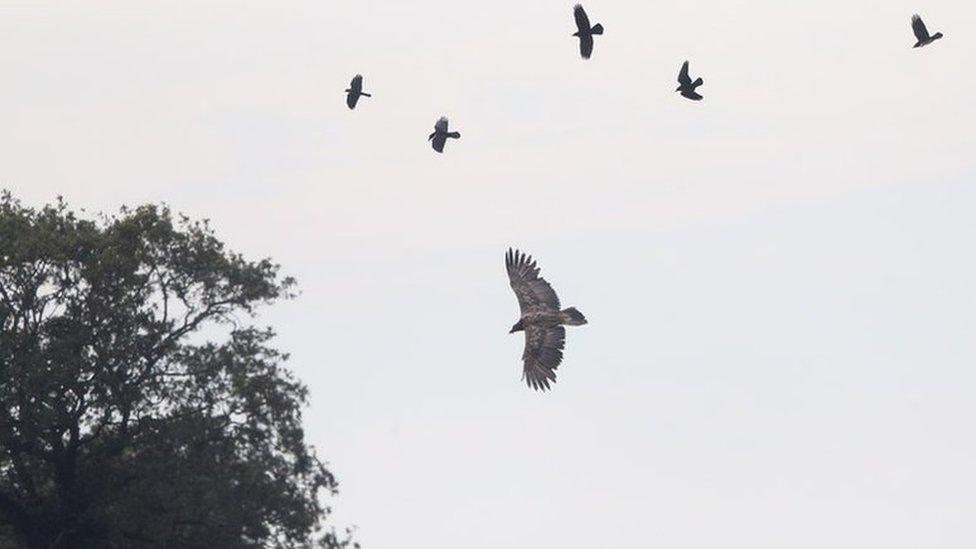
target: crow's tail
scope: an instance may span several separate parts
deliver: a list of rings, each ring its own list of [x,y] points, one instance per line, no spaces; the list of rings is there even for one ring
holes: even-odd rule
[[[372,95],[370,93],[360,92],[360,95],[363,96],[368,97],[372,97]]]
[[[460,133],[455,131],[455,132],[446,133],[447,137],[458,139],[460,138]]]
[[[703,79],[700,77],[698,78],[691,84],[695,87],[701,86],[703,83]]]
[[[603,25],[598,23],[591,28],[591,34],[596,35],[602,35],[604,31]]]
[[[565,325],[582,325],[587,323],[587,321],[583,314],[579,312],[576,308],[572,307],[562,310],[561,312],[562,320]]]

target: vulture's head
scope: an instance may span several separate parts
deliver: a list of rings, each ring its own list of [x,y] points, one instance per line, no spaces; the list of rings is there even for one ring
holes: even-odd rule
[[[514,325],[513,325],[509,333],[513,333],[524,330],[524,327],[521,319]]]

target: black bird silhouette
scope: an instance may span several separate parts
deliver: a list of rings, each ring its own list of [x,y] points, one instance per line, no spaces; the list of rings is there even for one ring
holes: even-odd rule
[[[912,16],[912,28],[917,41],[913,47],[916,48],[927,45],[943,37],[942,33],[938,32],[933,35],[930,35],[924,23],[919,15],[916,14]]]
[[[516,295],[520,309],[520,317],[509,333],[525,331],[525,343],[523,355],[523,376],[529,387],[538,390],[547,390],[556,379],[555,371],[562,360],[565,337],[565,325],[582,325],[588,323],[583,314],[573,307],[561,310],[559,298],[547,281],[539,276],[539,268],[530,256],[510,248],[506,254],[506,267],[511,287]]]
[[[363,79],[362,75],[357,74],[352,80],[348,89],[344,90],[347,94],[346,102],[349,109],[354,109],[356,106],[360,96],[371,97],[371,94],[362,92],[362,83]]]
[[[579,38],[580,46],[580,52],[583,59],[589,59],[592,53],[594,43],[593,39],[593,35],[602,35],[604,31],[603,26],[599,23],[591,27],[588,17],[582,6],[578,4],[574,8],[574,14],[575,20],[578,30],[572,36]]]
[[[689,63],[686,59],[681,68],[678,77],[679,86],[676,90],[683,96],[689,99],[698,101],[704,98],[696,92],[696,88],[703,84],[703,80],[699,77],[693,83],[691,80],[689,74]]]
[[[435,123],[434,132],[429,135],[428,140],[432,142],[432,146],[435,151],[439,153],[443,152],[447,138],[460,139],[460,132],[448,132],[448,126],[449,122],[447,117],[442,117]]]

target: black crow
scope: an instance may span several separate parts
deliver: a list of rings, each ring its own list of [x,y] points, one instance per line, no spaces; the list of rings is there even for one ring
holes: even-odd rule
[[[689,99],[698,101],[704,98],[696,92],[696,88],[703,84],[703,80],[699,77],[693,83],[691,80],[689,74],[689,63],[686,59],[681,68],[678,77],[679,86],[676,90],[683,96]]]
[[[938,32],[933,35],[930,35],[924,23],[919,15],[916,14],[912,16],[912,28],[917,41],[913,47],[916,48],[927,45],[943,37],[942,33]]]
[[[360,96],[371,97],[371,94],[362,92],[362,86],[363,76],[357,74],[352,80],[348,89],[344,90],[347,94],[346,102],[349,109],[354,109],[356,106]]]
[[[579,38],[580,46],[580,52],[583,59],[589,59],[592,53],[594,43],[593,40],[593,35],[602,35],[604,31],[603,26],[599,23],[591,27],[588,17],[581,5],[577,4],[574,8],[574,14],[575,20],[578,30],[572,36]]]
[[[443,152],[447,138],[460,139],[460,132],[448,132],[448,126],[449,122],[446,117],[442,117],[435,123],[434,132],[429,135],[428,140],[432,142],[432,146],[435,151],[439,153]]]
[[[525,331],[525,345],[523,355],[523,376],[529,387],[538,390],[547,390],[556,379],[555,371],[562,359],[565,337],[565,325],[573,326],[587,324],[587,319],[576,309],[571,307],[561,310],[559,298],[547,281],[539,276],[540,270],[530,256],[510,248],[506,255],[506,267],[511,287],[515,293],[520,307],[520,318],[509,332]]]

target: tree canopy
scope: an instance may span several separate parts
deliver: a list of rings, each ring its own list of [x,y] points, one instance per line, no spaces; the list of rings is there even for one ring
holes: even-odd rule
[[[324,500],[336,491],[336,480],[305,441],[301,420],[308,390],[282,365],[288,356],[270,346],[273,331],[252,325],[255,307],[293,296],[294,280],[279,275],[279,267],[267,259],[251,261],[226,249],[205,221],[194,221],[156,205],[121,209],[116,215],[78,216],[62,201],[33,210],[4,192],[0,197],[0,544],[17,543],[28,548],[175,547],[343,547],[352,543],[323,526],[329,510]]]

